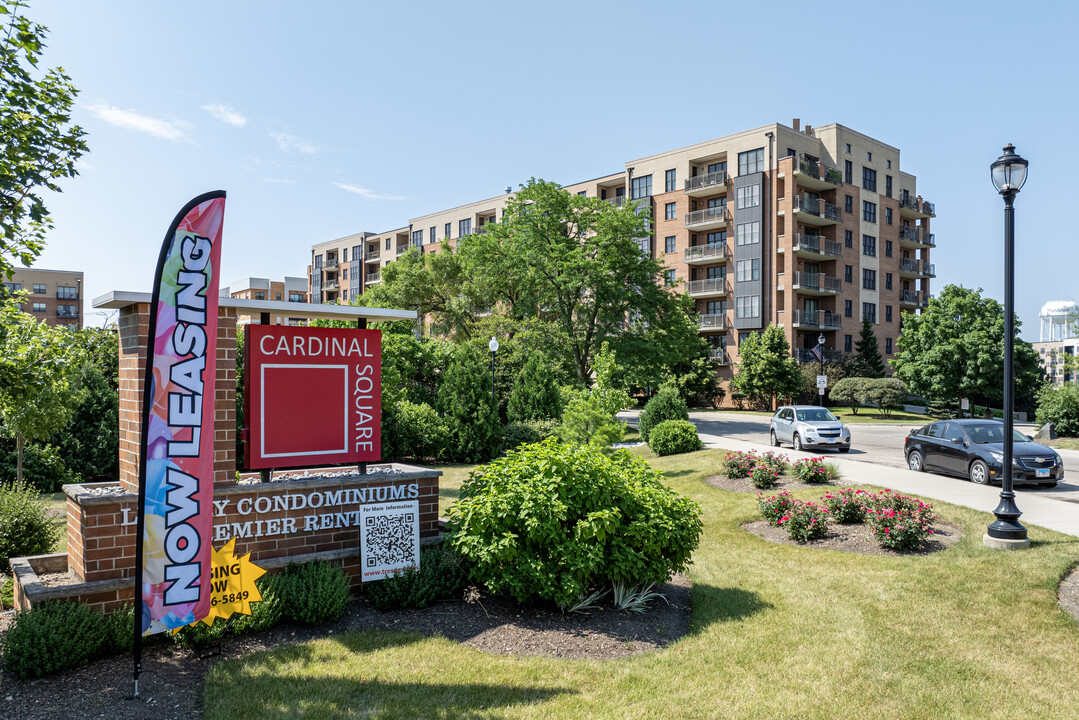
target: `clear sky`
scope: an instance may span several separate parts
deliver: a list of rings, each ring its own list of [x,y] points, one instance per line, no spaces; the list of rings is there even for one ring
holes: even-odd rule
[[[1079,206],[1079,182],[1069,143],[1079,125],[1078,4],[1071,2],[618,2],[356,2],[35,0],[25,14],[51,29],[43,64],[63,66],[81,92],[74,119],[88,130],[89,152],[76,178],[46,200],[56,223],[38,267],[85,270],[87,299],[114,289],[149,291],[160,242],[175,212],[194,195],[216,188],[227,190],[222,280],[305,274],[310,245],[364,230],[377,232],[406,225],[409,218],[498,194],[535,176],[567,184],[620,170],[628,160],[773,122],[846,125],[901,149],[901,168],[916,175],[920,194],[937,204],[934,290],[957,282],[1003,300],[1002,202],[990,182],[989,166],[1008,141],[1030,162],[1029,179],[1017,201],[1016,297],[1025,339],[1037,340],[1037,312],[1048,299],[1079,299],[1079,234],[1071,210]],[[106,320],[88,313],[88,325]]]

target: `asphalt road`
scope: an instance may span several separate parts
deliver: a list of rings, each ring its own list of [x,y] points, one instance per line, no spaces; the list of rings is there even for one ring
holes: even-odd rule
[[[846,455],[830,450],[822,450],[821,454],[833,453],[846,459],[900,468],[906,467],[903,451],[906,434],[918,424],[849,424],[853,440],[851,449]],[[690,418],[702,433],[768,445],[770,417],[741,413],[714,412],[690,412]],[[1065,463],[1065,480],[1054,489],[1026,488],[1016,488],[1016,493],[1033,492],[1051,496],[1055,499],[1079,503],[1079,451],[1059,451]],[[941,476],[943,481],[967,482],[961,479]]]

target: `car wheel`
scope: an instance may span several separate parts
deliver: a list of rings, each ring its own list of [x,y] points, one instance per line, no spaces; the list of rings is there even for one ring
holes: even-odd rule
[[[779,447],[780,443],[776,434],[775,430],[771,430],[770,435],[770,445],[773,447]]]
[[[921,451],[912,451],[908,456],[907,463],[908,461],[908,467],[911,471],[918,472],[925,472],[924,461]]]
[[[972,483],[986,485],[990,484],[990,477],[988,468],[985,462],[981,460],[976,460],[970,465],[969,478]]]
[[[799,435],[796,432],[793,436],[793,449],[797,451],[801,451],[803,449],[801,440]]]

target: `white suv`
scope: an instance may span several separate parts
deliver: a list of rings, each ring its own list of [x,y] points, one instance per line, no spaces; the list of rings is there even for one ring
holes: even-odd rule
[[[842,452],[848,452],[851,445],[851,435],[849,429],[834,415],[827,408],[816,406],[798,405],[780,407],[772,418],[770,425],[770,444],[774,447],[786,442],[792,444],[794,449],[832,447]]]

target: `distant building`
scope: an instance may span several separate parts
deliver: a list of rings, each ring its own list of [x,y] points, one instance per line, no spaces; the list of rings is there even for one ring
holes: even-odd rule
[[[1075,372],[1064,372],[1065,357],[1079,355],[1079,305],[1072,301],[1051,301],[1044,305],[1040,313],[1040,340],[1032,345],[1038,354],[1047,379],[1057,385],[1061,385],[1067,382],[1079,382]]]
[[[308,303],[307,286],[307,279],[298,277],[284,277],[283,281],[272,281],[266,278],[249,277],[221,288],[220,296],[251,300],[299,303]],[[270,313],[270,323],[278,325],[306,325],[306,320],[301,317],[293,317],[284,312],[279,313]],[[238,324],[257,323],[261,322],[261,317],[249,314],[245,314],[241,311],[238,318]]]
[[[21,305],[23,310],[49,325],[80,329],[82,325],[82,315],[81,288],[85,274],[79,271],[54,270],[16,267],[12,279],[3,283],[11,292],[24,291],[29,293],[26,302]]]

